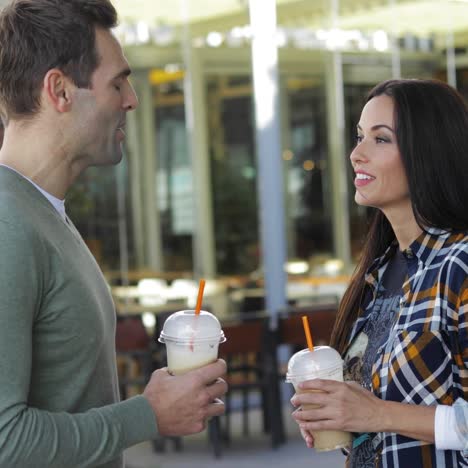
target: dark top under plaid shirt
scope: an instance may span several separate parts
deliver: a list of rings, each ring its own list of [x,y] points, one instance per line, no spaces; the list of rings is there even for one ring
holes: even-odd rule
[[[373,392],[381,399],[420,405],[451,405],[458,399],[468,401],[468,232],[454,233],[428,227],[410,246],[404,253],[407,261],[408,275],[403,285],[403,294],[398,315],[387,342],[378,350],[372,372]],[[443,468],[468,466],[467,452],[436,450],[434,445],[412,439],[393,433],[373,434],[373,443],[376,453],[375,466],[380,467],[410,468],[431,467]],[[375,261],[366,276],[367,288],[359,317],[350,333],[350,346],[365,324],[368,316],[364,311],[373,308],[367,307],[375,298],[376,286],[396,248],[395,244],[388,248],[384,255]]]

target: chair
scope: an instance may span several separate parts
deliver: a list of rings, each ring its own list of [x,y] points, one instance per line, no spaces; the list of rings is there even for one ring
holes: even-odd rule
[[[279,338],[279,343],[284,344],[291,344],[305,347],[306,343],[302,321],[302,316],[307,316],[313,339],[315,344],[320,345],[328,344],[330,339],[336,316],[337,308],[336,304],[319,304],[299,307],[291,307],[280,313],[278,320]]]
[[[223,323],[223,328],[227,341],[220,346],[219,356],[226,360],[228,368],[226,379],[229,387],[228,392],[225,397],[226,413],[221,418],[224,424],[219,426],[220,434],[214,442],[220,444],[223,439],[228,444],[230,440],[230,419],[233,408],[233,396],[236,392],[241,394],[243,433],[246,437],[249,433],[249,395],[257,391],[261,400],[264,430],[270,433],[272,447],[276,447],[285,441],[281,408],[280,391],[275,371],[277,366],[275,339],[268,326],[268,318],[264,317],[230,323]],[[219,454],[221,447],[216,447]]]
[[[116,346],[117,362],[119,378],[119,387],[122,400],[126,399],[132,392],[139,393],[139,388],[145,386],[151,375],[152,369],[150,339],[142,322],[140,316],[135,317],[119,317],[117,321],[116,330]]]
[[[250,314],[265,310],[265,295],[264,291],[260,291],[256,290],[252,291],[246,290],[246,291],[240,305],[240,310],[242,314]]]
[[[150,379],[154,369],[165,366],[165,347],[158,344],[154,337],[158,336],[166,318],[175,312],[173,309],[158,315],[153,339],[149,336],[145,329],[140,316],[119,316],[116,328],[116,340],[117,362],[119,377],[119,386],[121,398],[125,399],[134,393],[138,395]],[[182,437],[159,437],[152,441],[154,450],[160,452],[165,451],[166,440],[170,440],[174,445],[176,451],[180,451],[182,447]]]
[[[239,307],[239,312],[244,319],[248,319],[253,318],[260,313],[264,313],[266,304],[265,299],[265,293],[263,289],[246,289],[244,293],[241,301]],[[292,305],[296,301],[292,299],[293,300],[288,300],[288,304]]]
[[[164,323],[168,317],[178,311],[168,308],[168,310],[157,314],[153,337],[151,341],[152,361],[152,369],[154,370],[167,366],[166,346],[158,341],[160,334],[163,329]],[[171,442],[176,452],[182,451],[182,437],[176,436],[158,436],[158,438],[152,441],[153,449],[156,452],[161,453],[166,451],[166,442]]]

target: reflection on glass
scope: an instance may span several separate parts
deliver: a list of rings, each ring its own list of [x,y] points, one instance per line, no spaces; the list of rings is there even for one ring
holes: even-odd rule
[[[193,190],[192,171],[187,145],[187,139],[183,98],[179,90],[171,87],[161,87],[157,92],[157,104],[155,112],[157,153],[157,171],[156,176],[157,202],[160,213],[163,255],[166,269],[172,271],[189,271],[193,269],[192,248],[192,240],[194,228]]]
[[[213,199],[217,270],[221,274],[249,273],[257,269],[259,260],[258,241],[257,194],[257,176],[253,132],[252,93],[250,79],[245,77],[211,77],[208,82],[209,136],[212,167]]]
[[[98,168],[92,167],[82,174],[67,194],[66,201],[66,208],[68,216],[72,220],[99,264],[104,271],[120,269],[119,232],[118,222],[119,218],[117,198],[116,175],[117,167]],[[125,187],[125,200],[128,214],[130,209],[128,195],[128,166],[125,157],[120,164],[125,166],[121,169],[125,175],[124,181]],[[134,262],[132,237],[129,237],[127,247],[129,252],[130,262]]]
[[[325,95],[324,88],[310,80],[295,77],[286,80],[288,97],[289,113],[289,127],[291,147],[283,153],[288,181],[288,214],[290,219],[289,245],[293,247],[290,253],[294,258],[310,261],[313,273],[314,263],[321,263],[322,259],[332,256],[333,249],[332,238],[331,209],[327,208],[330,198],[328,183]]]

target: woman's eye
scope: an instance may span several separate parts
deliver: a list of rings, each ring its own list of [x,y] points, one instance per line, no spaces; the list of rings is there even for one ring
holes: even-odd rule
[[[356,143],[360,143],[363,139],[364,138],[360,135],[357,135],[356,138]]]
[[[376,142],[379,143],[388,143],[388,139],[387,138],[377,137],[376,138]]]

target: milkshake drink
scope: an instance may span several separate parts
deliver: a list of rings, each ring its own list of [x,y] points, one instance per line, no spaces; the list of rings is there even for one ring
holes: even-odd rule
[[[203,310],[197,315],[194,310],[185,310],[174,313],[165,321],[164,326],[159,338],[160,342],[165,343],[166,347],[168,368],[170,373],[174,375],[179,375],[213,362],[218,358],[218,345],[226,340],[218,319],[212,314]]]
[[[289,361],[286,381],[292,383],[297,393],[302,393],[305,391],[297,389],[300,382],[317,378],[332,380],[343,381],[343,362],[338,352],[332,348],[327,346],[316,346],[313,350],[303,349],[292,356]],[[318,451],[325,451],[337,449],[351,445],[351,436],[350,432],[327,430],[325,431],[313,431],[312,434],[314,438],[314,448]],[[304,410],[316,408],[318,405],[303,405]]]

